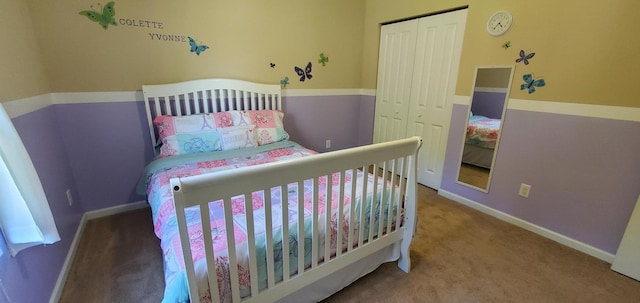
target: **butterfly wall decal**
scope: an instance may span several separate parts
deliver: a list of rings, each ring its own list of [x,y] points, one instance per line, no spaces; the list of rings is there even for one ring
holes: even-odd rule
[[[91,5],[91,10],[84,10],[79,12],[79,14],[87,17],[91,21],[99,23],[103,29],[107,29],[109,25],[117,26],[114,16],[115,16],[115,11],[114,7],[115,3],[112,1],[106,4],[102,9],[102,13],[96,10]]]
[[[506,41],[506,42],[502,44],[502,48],[506,49],[505,50],[511,47],[511,43],[510,41]]]
[[[544,87],[546,84],[544,80],[545,79],[539,79],[535,80],[532,74],[524,74],[522,79],[526,82],[523,84],[521,84],[521,90],[523,90],[528,89],[528,93],[531,94],[535,92],[536,91],[536,87]]]
[[[320,60],[319,58],[318,63],[323,64],[321,65],[326,66],[326,64],[329,60],[329,58],[328,57],[323,54],[325,53],[320,53]]]
[[[271,68],[275,68],[276,64],[272,63],[269,64]]]
[[[299,67],[295,66],[294,67],[295,72],[300,76],[300,82],[304,82],[306,77],[306,79],[311,79],[312,77],[311,73],[312,69],[312,63],[310,62],[309,61],[305,69],[304,70]]]
[[[523,62],[526,65],[530,64],[529,63],[529,59],[533,58],[535,56],[535,52],[534,52],[527,54],[523,51],[525,50],[520,50],[519,54],[519,58],[518,58],[514,61],[517,63]]]
[[[197,56],[198,55],[208,49],[209,49],[209,46],[203,44],[199,45],[196,42],[192,37],[188,37],[190,46],[190,52],[195,52]]]
[[[285,79],[280,80],[280,83],[282,87],[286,87],[289,83],[289,78],[287,77],[283,78]]]

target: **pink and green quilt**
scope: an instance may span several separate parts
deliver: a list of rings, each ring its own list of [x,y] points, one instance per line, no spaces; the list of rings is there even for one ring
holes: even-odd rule
[[[164,261],[165,291],[163,302],[189,302],[188,288],[170,183],[170,178],[183,177],[302,157],[313,156],[315,152],[289,141],[283,141],[250,149],[185,155],[158,159],[149,165],[142,186],[146,186],[146,191],[152,211],[155,234],[160,238]],[[312,234],[298,235],[298,203],[303,203],[304,230],[309,231],[314,221],[312,210],[313,183],[309,180],[304,182],[303,188],[298,188],[297,184],[290,184],[283,196],[280,187],[271,191],[271,205],[265,205],[264,192],[252,193],[252,199],[258,266],[258,283],[260,290],[267,286],[267,262],[274,262],[276,282],[283,279],[282,253],[289,253],[290,275],[297,273],[298,259],[303,258],[306,265],[311,264]],[[342,248],[346,247],[350,229],[355,244],[358,240],[359,228],[364,228],[365,241],[369,233],[369,225],[378,229],[382,190],[382,181],[378,180],[377,202],[372,204],[374,177],[359,170],[354,177],[350,171],[319,179],[318,215],[317,221],[319,233],[318,256],[324,256],[326,214],[330,215],[330,249],[333,255],[337,249],[339,189],[337,185],[340,178],[345,178],[342,235]],[[209,205],[215,259],[221,303],[231,301],[228,257],[223,205],[221,201],[212,201]],[[248,261],[247,224],[244,197],[231,198],[241,296],[250,295],[250,279]],[[212,302],[205,270],[203,233],[200,222],[200,209],[188,207],[185,211],[193,259],[198,277],[201,301]],[[274,260],[266,260],[266,225],[264,220],[266,207],[271,207],[273,236]],[[288,236],[289,252],[282,252],[282,196],[287,200]],[[351,201],[351,182],[355,181],[358,187],[366,180],[368,192],[365,196],[360,192],[355,193],[356,201]],[[397,218],[398,207],[394,206],[383,211],[384,219],[391,208],[391,218]],[[365,219],[364,224],[359,224],[362,207],[364,207]],[[304,256],[298,256],[298,245],[303,245]],[[371,206],[375,204],[373,225],[371,225]],[[384,195],[387,206],[391,186],[387,185],[388,192]],[[302,191],[304,201],[298,201],[298,191]],[[356,215],[355,220],[350,219],[351,207]],[[384,227],[389,223],[383,219]],[[395,220],[391,225],[395,227]]]

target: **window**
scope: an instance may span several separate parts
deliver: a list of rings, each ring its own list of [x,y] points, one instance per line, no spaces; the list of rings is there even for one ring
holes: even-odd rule
[[[60,240],[58,232],[46,197],[39,178],[26,150],[17,132],[1,103],[0,106],[0,193],[0,226],[9,251],[13,257],[20,251],[31,246],[54,243]]]

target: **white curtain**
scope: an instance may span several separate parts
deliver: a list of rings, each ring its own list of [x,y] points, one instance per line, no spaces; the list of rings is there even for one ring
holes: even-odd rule
[[[10,253],[14,256],[23,249],[37,245],[54,243],[60,240],[53,216],[39,178],[31,160],[17,132],[1,103],[0,106],[0,225]]]

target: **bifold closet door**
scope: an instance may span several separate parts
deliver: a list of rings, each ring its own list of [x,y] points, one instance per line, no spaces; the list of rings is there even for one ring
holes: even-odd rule
[[[386,25],[381,28],[376,98],[376,103],[374,123],[374,135],[373,142],[377,143],[400,139],[406,137],[407,118],[409,110],[410,97],[414,62],[415,56],[417,28],[418,20],[410,20],[408,21]]]
[[[464,9],[386,25],[381,28],[374,126],[374,143],[383,142],[417,135],[423,138],[423,144],[418,165],[418,182],[427,186],[438,189],[441,183],[448,134],[466,20],[467,10]]]
[[[416,53],[411,89],[407,131],[406,136],[419,136],[424,140],[420,153],[418,172],[418,182],[432,188],[439,189],[441,184],[447,143],[460,59],[467,13],[466,9],[426,17],[419,19],[418,26]]]

